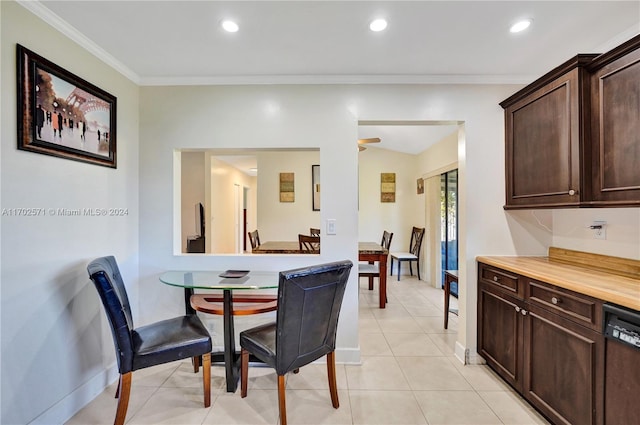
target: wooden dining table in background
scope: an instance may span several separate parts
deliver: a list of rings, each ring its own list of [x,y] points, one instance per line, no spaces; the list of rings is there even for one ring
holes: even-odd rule
[[[377,242],[359,242],[358,245],[359,261],[365,261],[369,262],[371,261],[378,262],[379,266],[379,308],[383,309],[386,307],[387,293],[386,287],[388,250]]]
[[[377,262],[380,269],[380,287],[378,291],[380,296],[379,306],[384,309],[387,304],[387,258],[389,255],[389,250],[384,247],[378,242],[358,242],[358,261],[372,261]],[[251,251],[255,254],[311,254],[311,252],[301,250],[298,241],[268,241],[259,245],[256,249]]]
[[[301,250],[300,246],[298,241],[268,241],[261,244],[256,248],[252,249],[252,253],[259,254],[318,254],[307,250]]]
[[[388,250],[382,246],[377,242],[358,242],[358,261],[368,261],[378,262],[380,274],[379,281],[379,308],[385,308],[387,296],[386,292],[387,268]],[[255,249],[252,250],[252,253],[261,254],[309,254],[312,252],[300,250],[298,241],[268,241],[263,243]]]

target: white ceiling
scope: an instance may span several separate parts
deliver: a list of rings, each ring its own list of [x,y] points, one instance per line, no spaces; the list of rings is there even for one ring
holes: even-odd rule
[[[140,85],[187,84],[336,83],[504,83],[527,84],[578,53],[596,53],[606,51],[640,32],[640,1],[286,1],[36,1],[18,0],[21,4],[70,37]],[[420,141],[448,135],[455,127],[409,126],[361,126],[359,137],[381,137],[384,142],[378,145],[415,154],[425,149]],[[507,31],[512,23],[523,17],[533,18],[533,25],[524,33],[512,34]],[[370,32],[369,21],[379,17],[388,19],[388,28],[380,33]],[[237,33],[225,33],[219,23],[228,18],[236,20],[241,28]],[[390,142],[401,138],[400,144]]]
[[[104,59],[117,62],[142,84],[173,83],[188,83],[190,79],[236,82],[276,81],[280,80],[361,81],[421,79],[437,76],[477,81],[528,82],[578,53],[596,53],[623,34],[628,38],[640,30],[640,2],[634,1],[275,1],[45,1],[21,1],[25,7],[56,15],[47,17],[47,22],[79,33],[100,50]],[[525,33],[509,34],[510,24],[523,17],[533,18],[533,24]],[[389,23],[388,28],[379,34],[369,31],[369,21],[377,17],[385,17]],[[219,23],[226,18],[235,19],[241,27],[237,33],[225,33]]]
[[[358,138],[381,138],[380,143],[365,144],[365,148],[377,148],[386,149],[411,154],[419,154],[441,140],[450,135],[458,130],[458,124],[446,122],[408,122],[404,121],[390,122],[372,122],[360,123],[358,130]]]

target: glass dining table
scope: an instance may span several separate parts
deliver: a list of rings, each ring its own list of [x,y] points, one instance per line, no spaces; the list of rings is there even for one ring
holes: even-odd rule
[[[196,289],[222,291],[224,348],[222,356],[225,366],[227,392],[236,392],[239,378],[240,355],[236,352],[234,329],[234,297],[231,292],[272,289],[278,287],[279,279],[279,272],[250,271],[246,270],[227,270],[225,271],[168,271],[160,275],[159,279],[163,284],[184,288],[185,302],[185,309],[187,314],[195,314],[196,310],[192,305],[192,297]],[[212,353],[212,360],[220,359],[220,353]]]

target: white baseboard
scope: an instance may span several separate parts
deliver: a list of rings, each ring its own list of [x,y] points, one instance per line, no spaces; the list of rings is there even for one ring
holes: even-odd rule
[[[61,424],[66,422],[85,406],[106,389],[105,388],[116,380],[119,375],[116,363],[115,364],[109,368],[104,370],[76,389],[46,411],[29,423],[29,425],[40,425]]]
[[[361,358],[360,347],[356,348],[336,348],[336,363],[344,364],[348,364],[361,365]]]
[[[455,356],[461,363],[466,364],[473,365],[486,364],[486,361],[475,351],[465,348],[460,342],[456,342],[455,349]]]
[[[486,362],[477,352],[473,351],[473,352],[469,351],[467,358],[468,363],[466,364],[479,365],[486,364]]]
[[[463,364],[467,364],[467,349],[458,341],[456,341],[454,350],[454,354],[457,359]]]

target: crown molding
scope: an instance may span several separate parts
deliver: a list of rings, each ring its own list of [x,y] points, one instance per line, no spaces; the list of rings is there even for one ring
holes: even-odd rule
[[[140,85],[141,78],[129,68],[95,43],[59,16],[46,7],[38,0],[16,0],[17,3],[69,38],[73,41],[121,74],[136,84]]]
[[[202,76],[180,77],[141,77],[139,84],[143,86],[225,85],[329,85],[352,84],[472,84],[476,85],[527,84],[534,80],[537,76],[527,75],[277,75],[240,75],[236,76]]]

